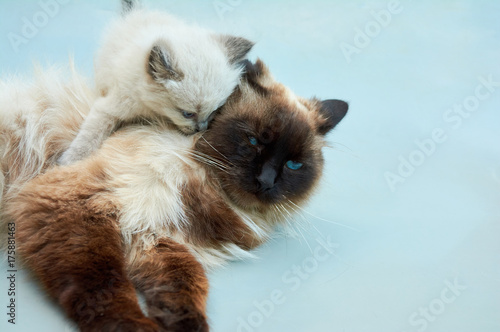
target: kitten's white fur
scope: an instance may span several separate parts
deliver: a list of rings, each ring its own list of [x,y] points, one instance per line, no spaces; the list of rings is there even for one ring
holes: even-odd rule
[[[242,69],[239,64],[254,44],[243,38],[224,35],[218,35],[199,27],[187,24],[165,13],[140,10],[134,10],[112,24],[105,35],[95,61],[95,73],[96,87],[100,96],[96,101],[71,146],[59,159],[59,163],[66,164],[82,159],[98,148],[116,127],[119,122],[131,120],[140,117],[165,116],[179,129],[187,134],[206,129],[212,113],[224,103],[238,83]],[[193,117],[186,119],[189,112]]]

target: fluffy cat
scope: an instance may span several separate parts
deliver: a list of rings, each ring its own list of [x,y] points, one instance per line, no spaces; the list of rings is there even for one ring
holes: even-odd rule
[[[251,256],[251,250],[267,240],[274,228],[290,217],[282,211],[292,211],[306,202],[320,179],[323,167],[322,148],[325,144],[324,136],[340,122],[349,108],[345,102],[337,100],[302,99],[275,80],[260,60],[253,64],[246,62],[246,73],[238,86],[205,132],[186,136],[171,130],[160,121],[149,126],[131,126],[118,130],[89,158],[68,166],[60,166],[44,171],[70,135],[43,131],[42,126],[63,127],[68,134],[81,118],[78,114],[88,103],[74,104],[66,109],[60,104],[50,105],[43,95],[31,96],[32,113],[24,109],[2,128],[3,148],[2,169],[8,170],[7,191],[4,200],[7,221],[15,221],[18,252],[49,293],[83,331],[208,331],[205,309],[208,286],[205,270],[222,264],[227,260]],[[20,187],[18,183],[26,178],[20,168],[31,161],[37,165],[28,170],[39,169],[44,173]],[[92,95],[74,78],[70,85],[78,89],[66,89],[86,100]],[[134,288],[145,294],[148,316],[144,315],[138,304]],[[64,105],[75,98],[69,93],[58,98]],[[31,147],[33,136],[38,136],[42,146]]]
[[[188,25],[165,13],[132,9],[110,26],[95,59],[95,83],[100,96],[96,101],[74,140],[57,162],[65,165],[82,159],[98,148],[117,126],[121,122],[127,122],[140,117],[150,118],[157,115],[164,116],[181,131],[188,135],[206,129],[215,112],[226,100],[238,83],[242,69],[241,62],[253,46],[252,42],[240,37],[216,34],[196,26]]]

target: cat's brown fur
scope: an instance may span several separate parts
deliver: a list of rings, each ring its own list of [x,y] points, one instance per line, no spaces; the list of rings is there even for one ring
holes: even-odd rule
[[[243,257],[268,238],[274,227],[290,217],[282,211],[304,203],[318,183],[323,166],[321,151],[325,134],[341,120],[347,111],[347,104],[340,101],[303,100],[274,80],[264,65],[259,60],[255,65],[247,64],[248,74],[203,136],[187,137],[167,130],[161,125],[125,128],[106,141],[103,147],[89,158],[70,166],[54,168],[26,184],[19,192],[10,192],[6,200],[7,217],[16,222],[19,251],[28,266],[83,331],[208,331],[205,309],[208,285],[203,267],[212,267],[228,259]],[[144,316],[138,306],[133,286],[145,294],[149,317]],[[300,170],[288,169],[286,161],[291,158],[304,164]]]

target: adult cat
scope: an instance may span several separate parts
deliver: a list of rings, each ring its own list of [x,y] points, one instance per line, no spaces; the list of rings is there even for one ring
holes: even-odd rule
[[[83,331],[208,331],[204,307],[209,286],[203,269],[221,264],[228,259],[249,256],[251,250],[266,240],[276,225],[284,222],[283,208],[302,205],[312,193],[322,174],[324,137],[346,115],[348,105],[340,100],[307,100],[296,96],[288,89],[275,81],[262,62],[246,63],[246,73],[237,89],[230,97],[205,133],[187,136],[165,129],[161,122],[148,126],[131,126],[118,131],[91,157],[69,166],[56,167],[27,183],[19,190],[9,191],[5,200],[8,219],[15,222],[19,254],[45,287]],[[5,146],[8,155],[12,155],[2,167],[21,167],[12,163],[29,160],[35,151],[26,154],[15,145],[24,134],[20,130],[7,133],[14,145]],[[143,314],[137,302],[134,287],[144,293],[148,310],[148,318]],[[60,115],[57,125],[69,126],[75,119]],[[37,159],[51,158],[48,152]],[[44,140],[49,147],[52,138]],[[11,177],[15,189],[17,180]]]

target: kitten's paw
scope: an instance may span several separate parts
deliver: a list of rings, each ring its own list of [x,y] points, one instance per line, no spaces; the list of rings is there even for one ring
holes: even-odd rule
[[[83,149],[76,150],[71,148],[67,150],[58,158],[57,163],[59,165],[63,165],[63,166],[72,164],[83,159],[90,154],[90,152]]]
[[[150,317],[167,331],[178,332],[209,332],[209,327],[204,314],[193,308],[189,307],[184,307],[173,310],[170,310],[166,307],[162,308],[149,308]]]
[[[63,166],[71,164],[78,160],[75,155],[74,157],[69,151],[65,151],[57,160],[57,164]]]

